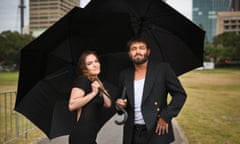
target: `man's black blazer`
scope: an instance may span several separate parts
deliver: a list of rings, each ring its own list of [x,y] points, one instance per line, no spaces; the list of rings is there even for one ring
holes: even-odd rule
[[[160,63],[149,61],[147,67],[147,69],[144,86],[142,102],[141,108],[144,120],[146,124],[148,131],[152,136],[149,144],[169,143],[174,140],[173,130],[171,121],[173,117],[177,116],[177,115],[185,102],[186,96],[185,90],[183,88],[179,80],[171,68],[169,64],[165,63]],[[128,101],[127,106],[127,110],[129,117],[125,124],[124,129],[123,144],[131,144],[134,125],[134,84],[133,86],[134,78],[134,68],[132,67],[121,72],[120,77],[120,88],[126,87],[126,97]],[[156,125],[159,117],[160,117],[169,123],[169,130],[168,134],[163,135],[159,137],[155,132]],[[170,102],[168,104],[167,96],[169,93],[172,97]]]

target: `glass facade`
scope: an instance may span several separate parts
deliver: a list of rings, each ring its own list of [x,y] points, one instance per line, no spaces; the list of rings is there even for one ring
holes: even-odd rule
[[[201,27],[206,31],[206,35],[205,40],[209,42],[212,42],[212,38],[216,35],[216,23],[217,13],[221,11],[229,11],[227,10],[231,9],[231,0],[193,0],[192,3],[193,4],[192,11],[192,16],[193,22]]]

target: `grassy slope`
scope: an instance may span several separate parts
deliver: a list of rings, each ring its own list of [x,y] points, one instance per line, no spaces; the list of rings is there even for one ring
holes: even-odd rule
[[[240,100],[239,101],[240,93],[240,70],[232,70],[220,69],[218,70],[200,71],[196,71],[188,73],[180,77],[181,80],[188,94],[188,98],[186,103],[181,113],[177,119],[183,129],[191,144],[235,144],[239,143],[240,129],[240,116],[239,112]]]

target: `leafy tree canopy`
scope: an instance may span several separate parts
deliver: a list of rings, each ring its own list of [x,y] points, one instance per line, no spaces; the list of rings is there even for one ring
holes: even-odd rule
[[[214,37],[213,40],[213,44],[214,46],[218,46],[220,45],[224,47],[229,47],[240,48],[240,35],[235,32],[226,32],[224,33],[223,33]]]
[[[225,60],[228,59],[232,60],[240,58],[240,35],[234,32],[225,32],[213,38],[213,43],[211,44],[207,44],[205,45],[204,54],[204,59],[208,61],[212,61],[216,63],[216,64],[220,63],[224,63]]]
[[[34,39],[32,36],[33,35],[25,34],[21,34],[18,32],[6,31],[2,31],[4,32],[0,33],[0,63],[9,65],[12,64],[18,64],[19,62],[20,49],[23,48],[23,47]]]

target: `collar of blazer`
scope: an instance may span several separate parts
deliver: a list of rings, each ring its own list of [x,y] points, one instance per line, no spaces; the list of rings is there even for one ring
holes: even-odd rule
[[[142,101],[143,103],[145,99],[146,100],[147,97],[150,93],[157,76],[159,69],[158,67],[157,69],[157,64],[153,62],[149,61],[147,66],[147,70],[145,78],[144,88],[143,93],[143,97]],[[127,92],[128,98],[129,103],[133,106],[134,102],[134,96],[133,98],[134,94],[133,86],[134,76],[134,68],[131,69],[129,74],[127,74],[126,83]]]

